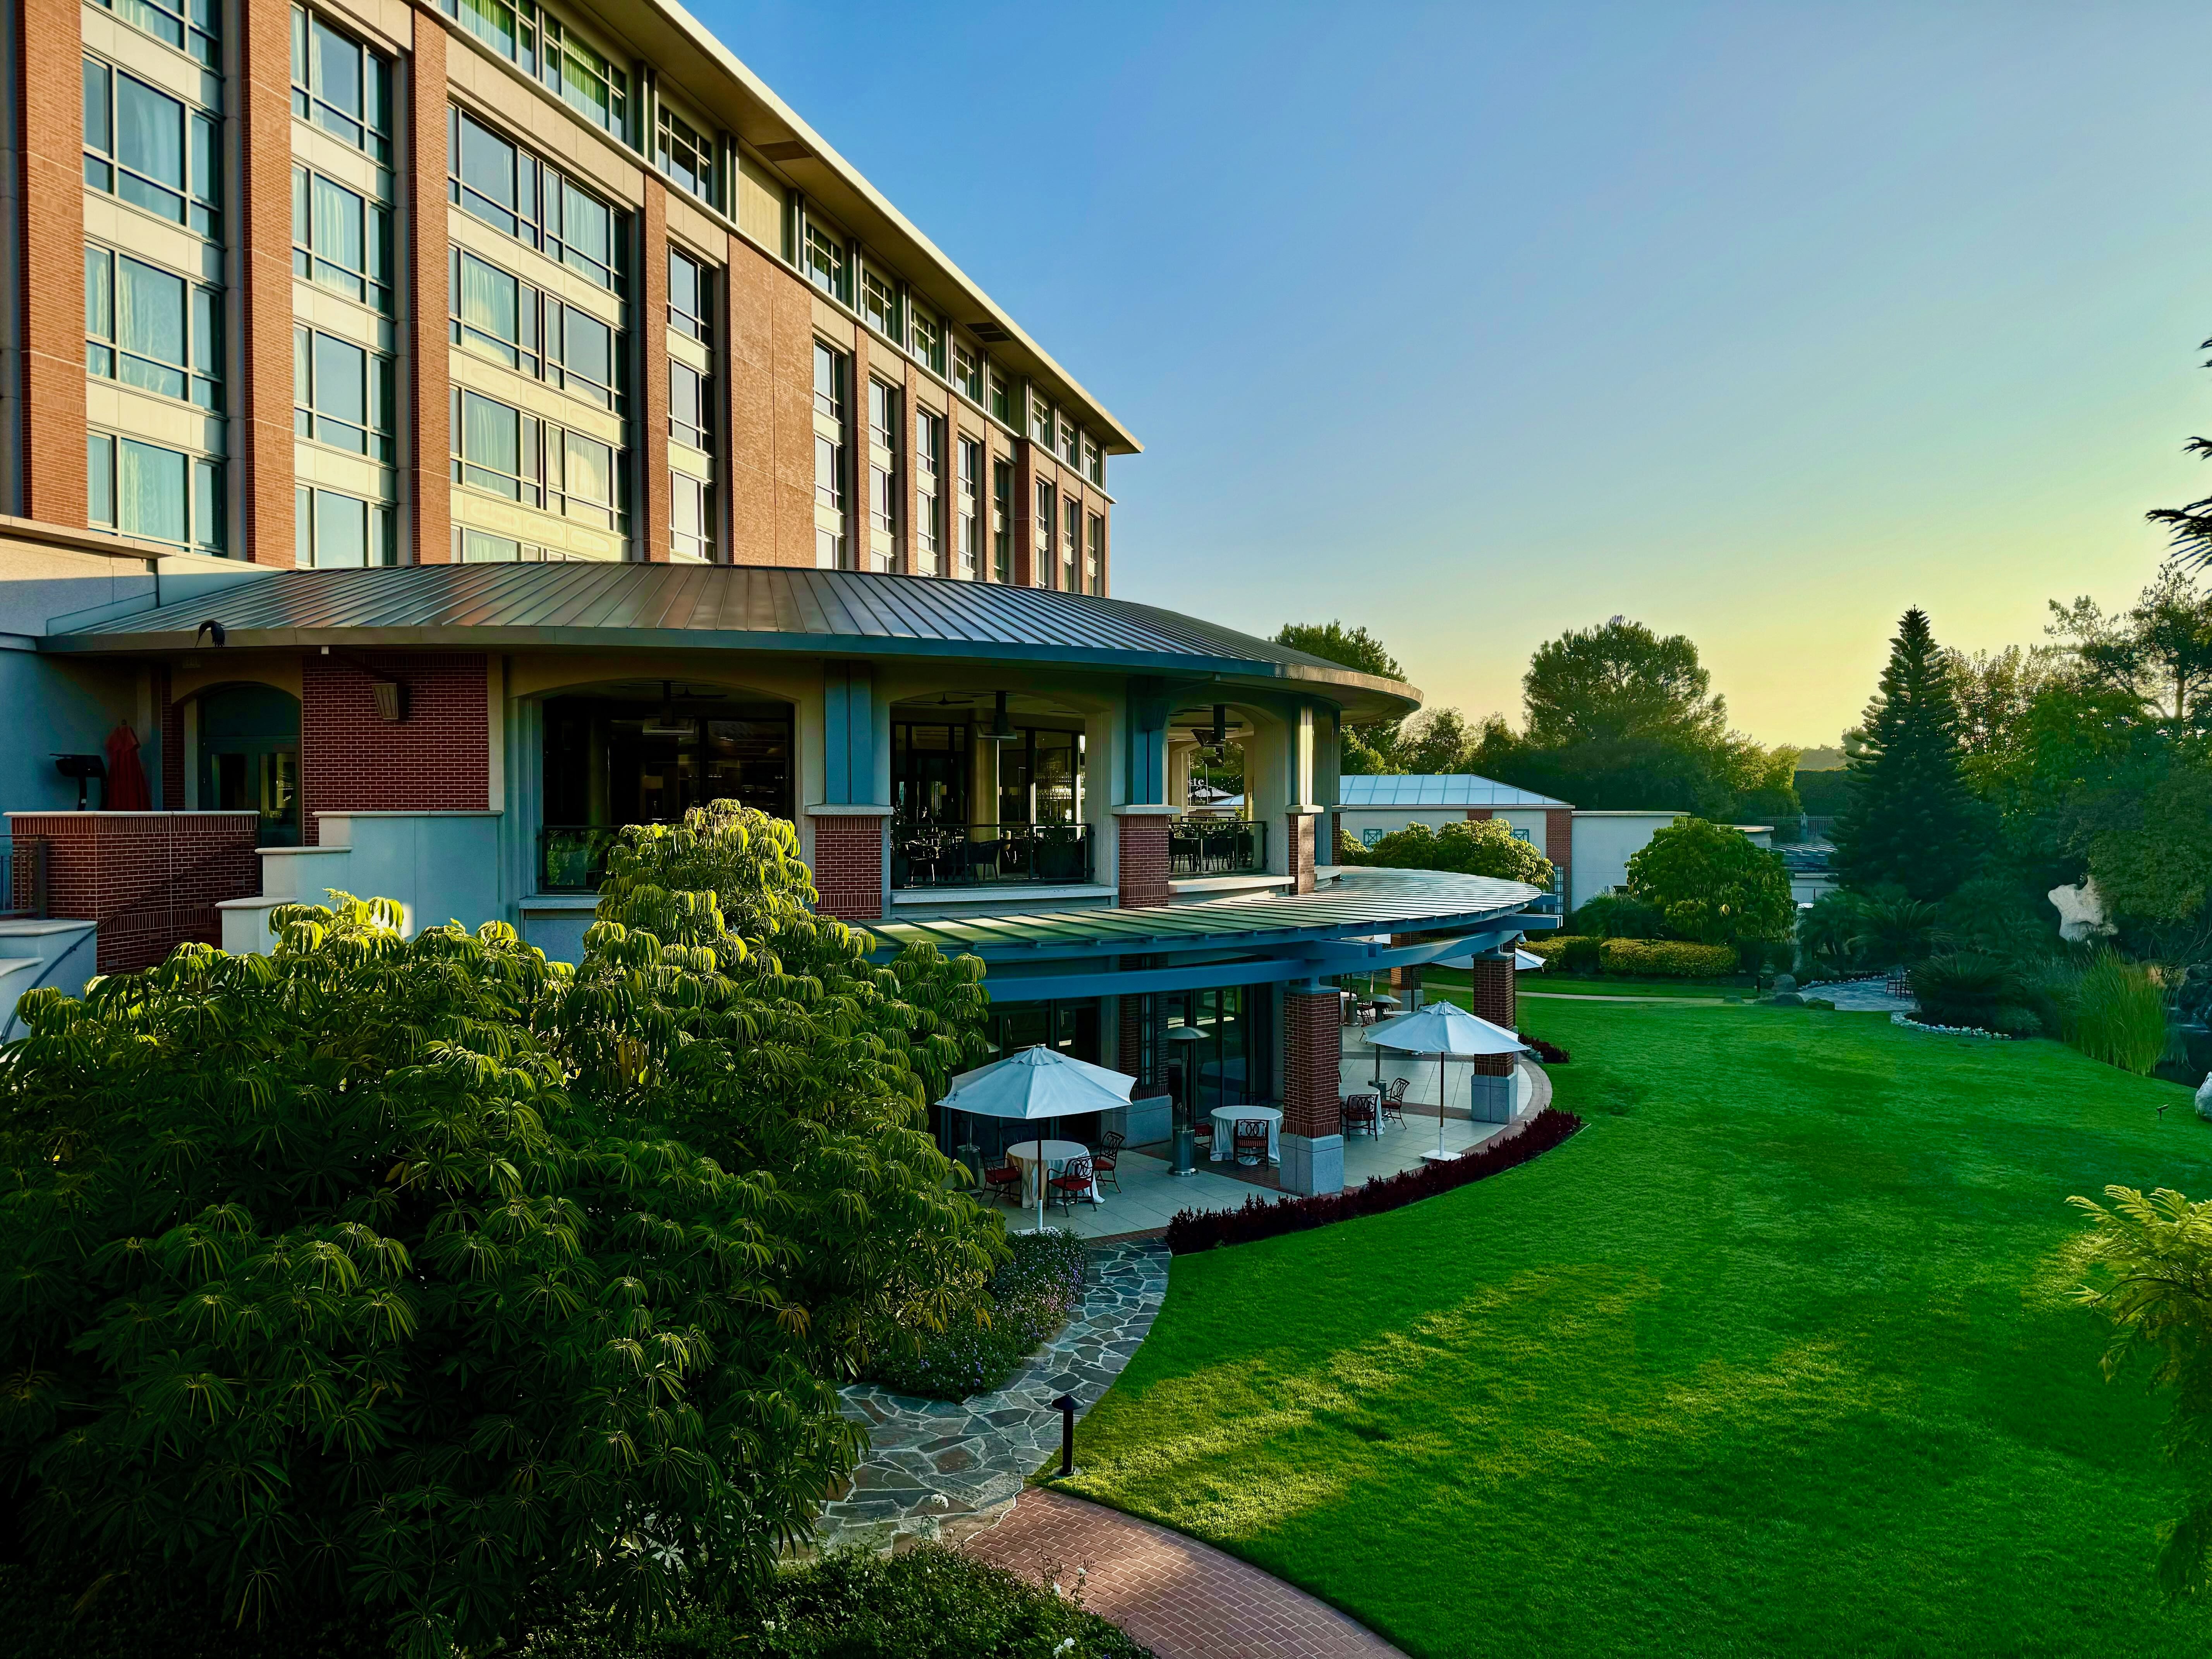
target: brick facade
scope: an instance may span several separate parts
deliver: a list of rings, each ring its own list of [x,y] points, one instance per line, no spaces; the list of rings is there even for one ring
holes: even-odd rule
[[[102,974],[144,969],[161,962],[177,944],[188,940],[220,945],[219,902],[259,893],[259,861],[255,852],[259,818],[255,812],[86,812],[9,814],[9,830],[18,848],[42,842],[46,847],[48,910],[56,918],[96,922],[96,969]],[[19,885],[30,878],[30,860],[17,862]],[[14,896],[19,905],[30,897],[24,890]]]
[[[444,563],[453,558],[450,483],[450,365],[445,321],[448,285],[446,217],[447,213],[446,99],[422,92],[445,84],[447,45],[444,26],[427,10],[412,13],[411,78],[402,96],[406,118],[399,161],[407,175],[405,263],[408,279],[399,300],[402,314],[413,325],[403,331],[404,365],[411,392],[402,429],[408,436],[404,484],[414,561]]]
[[[1316,837],[1320,819],[1317,814],[1293,812],[1287,815],[1286,868],[1294,883],[1294,892],[1311,893],[1316,888]]]
[[[1561,891],[1567,890],[1566,878],[1571,869],[1572,849],[1572,810],[1569,808],[1547,808],[1545,815],[1545,855],[1557,868],[1559,873]]]
[[[1316,1137],[1339,1134],[1342,1005],[1340,994],[1334,989],[1318,992],[1287,990],[1283,998],[1284,1062],[1282,1134]]]
[[[793,280],[791,271],[738,236],[729,237],[724,349],[728,465],[729,559],[737,563],[811,568],[814,564],[814,440],[812,426],[812,290]]]
[[[21,206],[20,306],[22,327],[21,402],[22,514],[74,528],[84,526],[88,514],[85,328],[82,89],[74,67],[81,59],[82,9],[73,0],[25,0],[18,12],[18,204]]]
[[[243,180],[237,215],[244,319],[241,454],[234,464],[242,508],[232,550],[256,563],[289,568],[295,560],[292,228],[292,129],[289,10],[263,0],[242,5],[238,109]]]
[[[818,896],[817,912],[847,922],[881,921],[884,913],[886,878],[886,817],[840,814],[813,817],[813,873]]]
[[[670,526],[672,492],[669,461],[670,356],[667,344],[667,198],[665,186],[650,176],[645,181],[641,211],[638,216],[644,251],[638,282],[635,331],[641,362],[639,463],[642,473],[632,529],[635,556],[646,562],[667,562],[671,557]]]
[[[363,653],[303,658],[301,723],[301,795],[305,841],[318,842],[317,813],[345,811],[480,811],[489,809],[488,661],[482,654]],[[379,677],[394,678],[406,689],[406,718],[397,723],[380,718],[372,688]]]
[[[1515,963],[1510,953],[1502,957],[1488,956],[1477,957],[1473,963],[1471,1006],[1473,1013],[1510,1031],[1517,1030],[1517,1006]],[[1510,1055],[1474,1057],[1469,1062],[1475,1076],[1510,1076],[1516,1068],[1516,1057]]]
[[[1124,908],[1145,908],[1167,905],[1172,896],[1170,884],[1170,818],[1163,813],[1128,814],[1116,817],[1119,877],[1118,903]]]

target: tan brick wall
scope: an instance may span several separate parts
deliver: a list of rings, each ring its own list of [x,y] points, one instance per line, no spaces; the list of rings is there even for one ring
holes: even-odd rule
[[[237,101],[243,178],[242,200],[234,207],[235,233],[241,256],[245,384],[240,398],[244,440],[234,465],[244,466],[241,522],[231,550],[261,564],[288,568],[295,563],[291,216],[290,25],[289,7],[258,0],[243,7]]]
[[[1334,989],[1320,992],[1286,990],[1283,998],[1284,1066],[1282,1133],[1313,1137],[1333,1135],[1340,1133],[1340,1110],[1341,998]]]
[[[672,492],[669,468],[670,357],[667,344],[667,250],[665,187],[650,174],[646,178],[640,222],[641,264],[635,313],[642,378],[639,400],[642,483],[633,522],[634,557],[646,562],[665,562],[670,559],[669,529]]]
[[[818,896],[817,912],[846,921],[880,921],[884,914],[885,838],[886,818],[863,815],[834,815],[813,817],[814,861],[812,870]]]
[[[446,319],[448,307],[446,94],[447,42],[443,27],[433,15],[418,10],[412,15],[412,49],[404,77],[406,123],[399,162],[406,172],[405,277],[398,304],[408,325],[402,331],[411,387],[410,443],[404,460],[414,562],[444,562],[452,559],[450,466],[450,362]]]
[[[787,269],[740,238],[730,238],[727,255],[725,355],[731,562],[807,568],[813,565],[812,290]]]
[[[1125,908],[1164,907],[1170,901],[1170,820],[1164,814],[1130,814],[1116,818],[1119,861],[1119,903]]]
[[[85,344],[82,86],[76,67],[81,58],[81,9],[75,0],[25,0],[20,15],[19,50],[20,191],[24,206],[21,246],[23,514],[79,530],[88,523]]]
[[[18,848],[43,842],[46,847],[49,910],[54,917],[96,922],[96,968],[102,974],[155,966],[185,939],[220,945],[219,901],[253,896],[259,892],[259,860],[254,850],[259,820],[253,811],[189,813],[156,812],[17,814],[9,823]],[[28,859],[17,866],[27,876]]]

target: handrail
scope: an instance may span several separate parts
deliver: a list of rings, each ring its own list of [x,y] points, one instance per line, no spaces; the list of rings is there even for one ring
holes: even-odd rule
[[[1175,877],[1263,872],[1267,869],[1267,820],[1185,816],[1170,818],[1169,831],[1170,875]]]
[[[955,825],[895,823],[890,827],[891,886],[895,889],[963,887],[1030,883],[1086,884],[1093,879],[1093,843],[1088,823]]]

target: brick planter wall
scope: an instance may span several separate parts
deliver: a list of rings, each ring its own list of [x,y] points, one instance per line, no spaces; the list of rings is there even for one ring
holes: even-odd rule
[[[1119,860],[1118,903],[1124,908],[1163,907],[1170,902],[1170,819],[1164,814],[1128,814],[1116,818]]]
[[[1472,1011],[1479,1017],[1509,1030],[1517,1030],[1517,1003],[1514,963],[1510,956],[1504,958],[1478,957],[1472,964]],[[1516,1055],[1477,1056],[1469,1062],[1475,1075],[1501,1077],[1511,1075],[1517,1061]]]
[[[860,814],[813,817],[813,875],[818,896],[817,912],[848,922],[880,921],[884,913],[886,817]]]
[[[9,830],[19,849],[39,841],[46,844],[49,913],[58,918],[95,922],[97,971],[109,973],[147,968],[162,961],[175,945],[188,940],[220,945],[219,902],[256,896],[260,891],[257,812],[10,813]],[[17,861],[19,885],[28,880],[29,860]]]
[[[305,842],[318,842],[317,813],[334,811],[483,811],[489,809],[487,659],[473,654],[361,653],[343,658],[311,654],[301,659],[301,791]],[[377,714],[373,686],[380,675],[406,687],[406,718],[395,723]]]

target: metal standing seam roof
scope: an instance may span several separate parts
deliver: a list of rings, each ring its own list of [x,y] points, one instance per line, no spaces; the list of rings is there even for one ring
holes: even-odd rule
[[[1438,872],[1349,871],[1337,885],[1310,894],[1225,899],[1160,908],[1091,909],[874,925],[866,928],[887,947],[927,942],[949,953],[1023,960],[1113,951],[1139,954],[1219,948],[1248,948],[1316,937],[1347,938],[1394,931],[1430,930],[1489,921],[1521,910],[1541,895],[1534,885]]]
[[[1346,775],[1340,780],[1340,805],[1343,807],[1567,807],[1571,804],[1474,775]]]
[[[923,656],[1092,665],[1135,672],[1215,673],[1309,684],[1366,714],[1393,717],[1419,702],[1414,689],[1182,614],[1128,601],[951,579],[787,568],[584,562],[435,564],[343,570],[281,571],[194,587],[193,597],[48,633],[40,648],[63,652],[196,652],[202,623],[221,622],[230,648],[284,647],[649,647]]]

